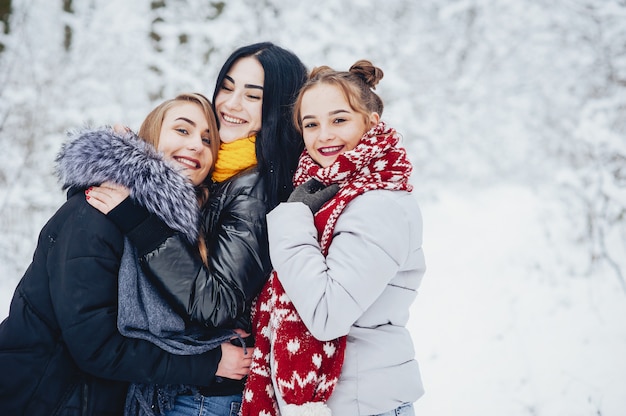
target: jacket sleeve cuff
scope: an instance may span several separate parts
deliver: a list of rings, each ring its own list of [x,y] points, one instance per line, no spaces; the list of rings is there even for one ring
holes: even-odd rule
[[[125,235],[138,226],[150,216],[150,212],[143,206],[136,204],[129,196],[107,214],[107,217],[118,226]]]
[[[107,214],[107,217],[116,224],[136,248],[139,256],[143,256],[156,248],[164,241],[175,233],[172,229],[167,226],[160,218],[155,215],[150,213],[145,207],[137,204],[129,198],[127,198]]]

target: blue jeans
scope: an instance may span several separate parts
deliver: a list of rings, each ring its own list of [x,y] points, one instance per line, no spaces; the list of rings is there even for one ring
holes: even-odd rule
[[[413,405],[412,403],[405,403],[397,408],[388,412],[382,414],[376,415],[374,416],[415,416]]]
[[[169,411],[164,414],[164,416],[237,416],[241,405],[242,395],[240,394],[228,396],[208,396],[180,395],[176,398],[174,407]]]

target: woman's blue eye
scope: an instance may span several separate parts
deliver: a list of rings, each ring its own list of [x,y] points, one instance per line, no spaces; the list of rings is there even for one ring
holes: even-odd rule
[[[203,138],[202,140],[205,145],[210,146],[211,142],[211,139],[209,138]]]
[[[175,129],[179,132],[183,134],[188,134],[188,131],[186,129],[182,128],[177,128],[179,129]]]

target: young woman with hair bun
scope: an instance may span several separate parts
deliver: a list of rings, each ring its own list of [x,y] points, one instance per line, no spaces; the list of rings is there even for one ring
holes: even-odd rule
[[[256,348],[246,386],[242,411],[243,416],[274,415],[290,416],[321,415],[414,415],[413,403],[424,393],[411,336],[406,327],[410,310],[425,271],[425,263],[422,247],[422,217],[409,180],[412,169],[405,150],[397,145],[400,139],[396,131],[381,120],[383,102],[373,90],[383,76],[383,71],[367,60],[359,60],[347,71],[336,71],[326,66],[313,69],[296,100],[293,116],[306,148],[301,157],[294,178],[294,189],[287,202],[280,204],[268,214],[268,232],[273,273],[257,299],[253,319]]]

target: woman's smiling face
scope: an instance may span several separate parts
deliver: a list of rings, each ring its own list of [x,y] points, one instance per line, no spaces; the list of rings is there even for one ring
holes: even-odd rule
[[[220,125],[220,141],[227,143],[256,134],[261,129],[264,77],[264,69],[255,57],[245,57],[236,61],[229,70],[215,98],[215,106]]]
[[[162,124],[158,144],[158,150],[163,154],[165,159],[170,160],[174,165],[176,169],[189,178],[194,185],[198,185],[202,183],[209,173],[214,162],[214,156],[211,147],[211,137],[208,122],[202,109],[199,105],[191,102],[185,102],[175,105],[166,112]]]
[[[304,143],[308,153],[315,161],[323,167],[328,167],[335,161],[340,154],[355,148],[364,134],[373,126],[378,123],[379,117],[377,113],[371,113],[367,118],[362,114],[353,110],[340,88],[329,84],[320,84],[311,88],[304,93],[301,103],[301,120]]]

